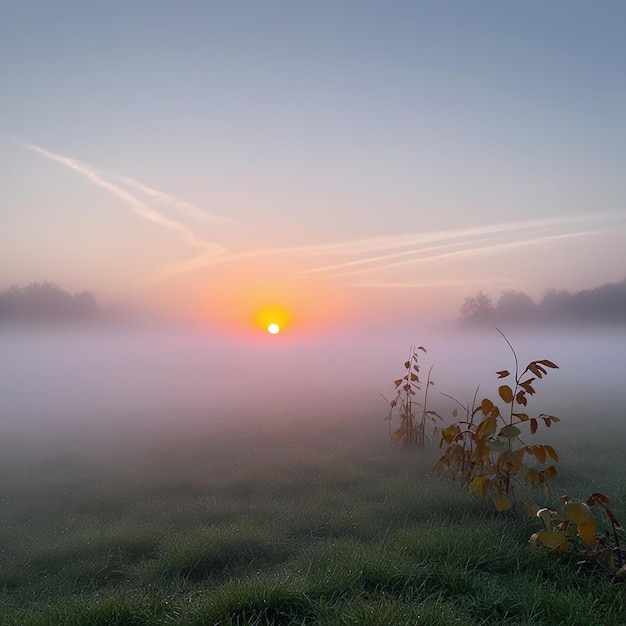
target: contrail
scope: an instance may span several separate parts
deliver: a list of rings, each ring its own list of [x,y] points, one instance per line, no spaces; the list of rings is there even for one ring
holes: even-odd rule
[[[355,256],[371,253],[389,251],[388,253],[316,267],[294,272],[294,276],[335,270],[357,265],[368,264],[397,257],[420,253],[434,248],[421,248],[424,244],[449,241],[441,244],[441,248],[462,245],[469,242],[482,240],[487,236],[537,228],[588,221],[589,217],[565,217],[563,218],[548,218],[452,230],[423,233],[414,233],[395,236],[374,237],[330,243],[258,249],[226,254],[211,260],[211,264],[217,264],[249,258],[277,255],[296,255],[302,257],[329,256]]]
[[[105,179],[93,168],[85,163],[72,158],[60,155],[35,145],[25,143],[27,148],[51,160],[61,164],[81,174],[98,186],[125,202],[134,213],[145,219],[158,224],[175,232],[184,239],[187,243],[196,248],[202,249],[207,253],[217,255],[225,252],[225,248],[217,244],[199,238],[186,226],[166,216],[150,207],[124,188]],[[158,194],[169,199],[171,197],[146,187],[153,195]],[[137,185],[142,185],[133,181]]]
[[[204,267],[266,256],[295,256],[303,259],[322,256],[365,256],[361,258],[295,271],[291,275],[303,275],[326,272],[341,276],[363,273],[423,261],[461,255],[472,255],[492,253],[513,247],[526,246],[554,239],[588,235],[598,231],[528,238],[508,243],[493,242],[493,237],[568,225],[573,226],[600,219],[623,219],[622,215],[606,213],[592,216],[567,216],[555,218],[546,218],[427,233],[415,233],[330,243],[260,249],[231,253],[183,261],[171,267],[168,275],[178,274]],[[472,248],[464,250],[453,250],[469,244]],[[403,257],[412,257],[399,261],[384,263]],[[446,250],[440,254],[421,255]],[[366,265],[373,266],[362,269],[353,269]],[[336,272],[344,269],[353,271]]]
[[[83,175],[93,183],[123,201],[137,215],[172,231],[199,252],[192,258],[184,259],[162,268],[158,278],[169,277],[220,264],[271,256],[291,257],[286,271],[295,276],[322,273],[343,277],[383,271],[406,265],[448,258],[484,255],[568,238],[589,236],[602,230],[580,230],[581,226],[608,222],[623,221],[625,216],[615,213],[531,219],[459,229],[364,238],[337,242],[236,251],[229,251],[222,245],[200,238],[186,225],[165,215],[150,205],[159,202],[199,220],[230,220],[224,217],[205,212],[191,204],[125,176],[100,171],[85,163],[31,144],[21,142],[27,149]],[[325,257],[330,261],[323,265],[313,265],[315,257]],[[127,189],[135,189],[151,200],[149,204]],[[390,279],[389,284],[398,282]]]
[[[592,216],[567,216],[559,218],[548,218],[470,228],[421,234],[403,235],[396,238],[390,237],[349,242],[345,244],[332,244],[332,248],[321,246],[304,247],[299,250],[303,254],[317,254],[325,247],[329,253],[361,255],[366,252],[381,251],[386,253],[328,265],[314,267],[296,272],[296,274],[307,274],[323,272],[333,272],[361,265],[376,265],[366,268],[341,273],[337,275],[347,275],[374,271],[380,269],[422,261],[466,254],[477,254],[500,250],[521,245],[529,245],[554,238],[563,238],[589,235],[601,231],[593,230],[531,238],[527,237],[519,242],[499,243],[490,243],[473,247],[467,250],[461,250],[423,257],[417,255],[436,250],[476,244],[496,236],[561,226],[574,226],[601,219],[624,219],[619,214],[596,214]],[[414,257],[391,263],[384,263],[400,257]],[[423,245],[442,241],[441,245],[423,247]],[[395,251],[408,246],[412,249]]]
[[[325,254],[332,252],[339,254],[356,254],[379,250],[392,249],[451,239],[458,239],[517,231],[589,221],[596,219],[600,216],[597,214],[592,217],[588,216],[568,216],[552,218],[543,218],[530,220],[488,225],[463,229],[458,229],[432,232],[404,234],[402,235],[371,238],[326,244],[303,246],[297,249],[308,254]]]
[[[158,201],[165,202],[195,218],[204,221],[233,221],[232,218],[207,212],[190,203],[148,186],[132,178],[115,173],[109,173],[107,174],[113,178],[122,182],[128,186],[134,187],[146,195]]]
[[[370,272],[383,270],[403,265],[422,262],[462,256],[480,256],[502,251],[506,251],[511,249],[531,246],[559,240],[588,236],[594,234],[604,232],[604,229],[597,229],[580,232],[546,236],[501,243],[490,243],[485,245],[459,250],[410,259],[382,265],[371,268],[362,269],[339,273],[338,276],[348,276]]]
[[[352,261],[339,263],[301,271],[296,273],[301,275],[328,271],[375,263],[395,258],[410,256],[438,250],[442,250],[478,242],[483,241],[484,237],[479,239],[446,243],[440,245],[424,247],[417,249],[413,247],[409,250],[364,258]],[[386,267],[394,264],[386,264],[385,265],[359,270],[363,272],[378,269],[381,267]],[[416,259],[409,259],[397,264],[412,263]]]

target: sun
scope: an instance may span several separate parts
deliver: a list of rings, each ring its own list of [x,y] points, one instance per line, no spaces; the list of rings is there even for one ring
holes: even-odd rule
[[[272,335],[276,335],[282,332],[291,325],[291,317],[286,309],[283,306],[270,305],[257,309],[254,315],[254,324],[258,330],[262,330]]]

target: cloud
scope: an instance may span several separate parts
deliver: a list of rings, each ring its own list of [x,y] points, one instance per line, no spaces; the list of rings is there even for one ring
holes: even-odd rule
[[[165,203],[169,206],[177,209],[193,217],[202,221],[233,221],[232,218],[210,213],[199,208],[192,204],[180,199],[148,186],[134,179],[114,173],[108,173],[109,176],[129,186],[137,189],[154,200]]]
[[[324,249],[337,255],[354,255],[362,258],[299,270],[297,274],[328,272],[338,276],[347,276],[383,270],[409,264],[461,256],[480,256],[575,237],[584,237],[603,232],[609,227],[579,230],[581,226],[589,226],[590,222],[606,222],[623,221],[624,217],[618,214],[605,213],[592,215],[549,218],[442,231],[363,240],[325,246],[314,246],[301,248],[301,254],[317,255]],[[557,231],[552,234],[540,234],[547,230]],[[382,253],[373,255],[374,250]],[[572,232],[562,232],[565,228]]]
[[[81,174],[99,187],[107,191],[121,200],[137,215],[148,221],[155,223],[174,232],[193,248],[201,250],[201,254],[185,262],[190,264],[209,263],[211,259],[224,253],[226,249],[219,244],[200,238],[186,225],[161,213],[120,185],[107,180],[106,176],[115,178],[141,190],[145,194],[161,201],[165,201],[176,208],[183,209],[188,213],[203,219],[225,219],[209,215],[190,204],[142,184],[132,179],[113,174],[106,174],[81,161],[55,153],[35,145],[23,143],[26,148],[48,159],[63,165],[68,168]]]
[[[338,262],[295,269],[291,273],[296,276],[324,273],[339,277],[344,277],[377,272],[411,264],[422,263],[447,258],[491,255],[515,249],[543,244],[576,237],[585,237],[604,232],[606,228],[575,230],[594,222],[614,222],[625,218],[620,214],[605,213],[592,215],[545,218],[459,229],[368,238],[340,242],[250,250],[196,259],[173,266],[169,275],[200,269],[204,267],[266,256],[282,256],[290,258],[289,265],[307,265],[307,259],[318,257],[336,258]],[[392,276],[388,282],[374,281],[371,285],[400,285]],[[340,259],[351,256],[350,261]],[[552,234],[540,234],[552,230]]]
[[[195,250],[194,256],[165,265],[157,275],[157,280],[191,272],[217,265],[274,256],[285,258],[286,271],[294,276],[325,274],[343,278],[388,271],[388,280],[365,281],[360,285],[408,287],[408,283],[392,273],[394,269],[411,264],[419,264],[448,258],[485,256],[577,237],[588,237],[626,220],[622,213],[602,213],[521,220],[511,222],[445,230],[356,239],[337,242],[233,251],[217,243],[199,237],[191,227],[179,220],[164,214],[164,210],[177,211],[200,221],[234,221],[227,218],[206,212],[189,203],[128,177],[101,171],[81,161],[55,153],[35,145],[24,144],[29,150],[83,175],[96,185],[120,199],[138,216],[172,231]],[[320,264],[320,257],[326,262]]]
[[[501,252],[505,252],[517,248],[532,246],[548,243],[560,240],[583,237],[602,232],[602,230],[590,230],[588,231],[546,236],[512,241],[501,243],[483,243],[479,245],[474,245],[474,242],[466,242],[465,245],[470,245],[465,249],[417,257],[411,259],[378,265],[374,267],[339,273],[338,276],[346,276],[387,269],[409,264],[463,256],[467,257],[472,256],[483,256]],[[437,248],[428,248],[420,251],[421,253],[435,250]]]

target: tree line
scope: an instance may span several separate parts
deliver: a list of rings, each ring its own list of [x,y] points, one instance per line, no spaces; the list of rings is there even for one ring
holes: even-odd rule
[[[495,303],[490,296],[481,291],[474,296],[466,297],[460,309],[460,319],[462,324],[471,326],[494,325],[505,323],[524,324],[537,323],[554,324],[600,324],[621,325],[626,324],[626,278],[620,282],[604,284],[598,287],[571,293],[565,290],[548,289],[537,303],[529,294],[522,291],[504,290]]]
[[[481,291],[473,296],[466,297],[460,309],[460,321],[465,326],[491,326],[504,323],[527,324],[533,323],[586,324],[597,323],[619,325],[626,325],[626,278],[618,283],[608,283],[598,287],[573,293],[564,290],[548,289],[537,303],[530,295],[522,291],[504,290],[497,301]],[[9,321],[20,322],[52,322],[101,320],[108,316],[89,290],[73,294],[66,292],[57,283],[43,282],[34,282],[22,287],[14,286],[0,292],[0,323]]]
[[[92,293],[88,291],[84,291],[74,294],[64,291],[58,284],[47,282],[34,282],[22,287],[15,285],[5,290],[0,293],[0,322],[40,322],[83,321],[94,320],[102,318],[103,312]]]

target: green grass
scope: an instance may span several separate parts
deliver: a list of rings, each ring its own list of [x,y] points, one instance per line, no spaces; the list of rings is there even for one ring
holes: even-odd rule
[[[57,439],[48,449],[21,438],[0,440],[6,452],[0,463],[2,481],[0,509],[0,624],[13,625],[320,624],[451,625],[626,625],[625,587],[602,577],[579,573],[568,556],[530,552],[526,541],[537,525],[518,511],[498,515],[482,499],[430,474],[436,450],[417,452],[389,445],[382,422],[376,431],[350,424],[306,424],[246,433],[187,425],[176,433],[155,433],[143,440],[122,434],[96,453],[93,440],[64,444]],[[572,496],[586,496],[587,487],[597,485],[616,501],[618,518],[626,519],[626,491],[623,479],[626,462],[615,437],[599,443],[600,455],[585,454],[580,431],[559,443],[561,484]]]

